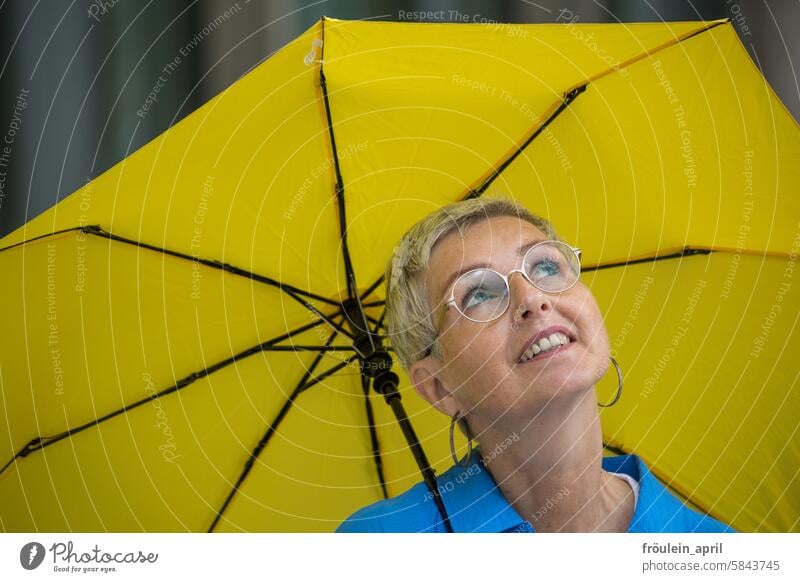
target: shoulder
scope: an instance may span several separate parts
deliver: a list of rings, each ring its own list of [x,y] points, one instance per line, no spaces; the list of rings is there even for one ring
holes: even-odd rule
[[[343,521],[335,531],[339,533],[412,533],[434,531],[435,521],[435,507],[433,503],[428,501],[430,496],[424,482],[420,482],[398,496],[378,501],[356,511]]]

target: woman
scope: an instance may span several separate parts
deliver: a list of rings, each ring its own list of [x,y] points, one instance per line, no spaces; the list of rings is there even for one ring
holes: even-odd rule
[[[340,532],[569,532],[734,532],[733,528],[685,506],[660,483],[636,454],[605,458],[594,386],[613,362],[603,318],[589,289],[579,281],[580,251],[560,241],[551,225],[508,199],[476,199],[452,204],[422,219],[403,238],[388,267],[386,314],[393,349],[420,396],[451,419],[451,442],[454,423],[481,445],[436,480],[447,518],[438,510],[433,496],[422,481],[396,498],[379,501],[354,513],[336,530]]]

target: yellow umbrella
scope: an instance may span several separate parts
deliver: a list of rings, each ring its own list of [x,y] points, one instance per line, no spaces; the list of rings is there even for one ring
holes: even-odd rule
[[[0,521],[3,531],[331,531],[352,511],[386,495],[395,496],[421,478],[392,410],[370,386],[369,377],[386,371],[382,353],[383,268],[401,234],[417,219],[449,202],[471,196],[511,196],[554,222],[563,238],[584,249],[585,280],[599,300],[627,387],[619,403],[601,414],[608,448],[638,453],[660,479],[694,505],[742,531],[800,531],[799,281],[795,263],[800,245],[800,131],[740,45],[729,21],[598,25],[424,24],[322,20],[227,90],[104,174],[0,241],[4,327],[0,347],[1,402]],[[401,374],[398,389],[433,471],[449,467],[447,420],[421,401]],[[611,380],[598,386],[601,400],[614,394]]]

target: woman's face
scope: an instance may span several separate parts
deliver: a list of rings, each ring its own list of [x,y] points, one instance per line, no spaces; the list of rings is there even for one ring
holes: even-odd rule
[[[578,396],[590,389],[605,373],[609,364],[610,347],[602,316],[590,291],[580,281],[562,293],[547,293],[533,286],[518,272],[509,279],[510,292],[509,307],[502,316],[488,323],[477,323],[463,317],[453,305],[446,309],[444,304],[450,292],[452,275],[471,269],[473,265],[482,264],[503,274],[520,267],[522,258],[519,249],[528,243],[546,240],[546,235],[532,224],[514,217],[501,216],[482,220],[469,226],[464,232],[455,231],[440,240],[433,249],[427,275],[429,304],[433,306],[433,322],[439,321],[445,308],[439,335],[442,361],[429,356],[422,366],[424,373],[417,376],[412,365],[412,378],[419,389],[418,380],[433,372],[453,398],[444,398],[428,393],[429,401],[450,416],[456,412],[481,420],[481,424],[492,423],[502,415],[512,415],[524,419],[533,418],[549,401],[557,405],[563,397]],[[520,358],[537,334],[552,327],[560,327],[571,339],[570,343],[553,352],[543,352],[523,363]]]

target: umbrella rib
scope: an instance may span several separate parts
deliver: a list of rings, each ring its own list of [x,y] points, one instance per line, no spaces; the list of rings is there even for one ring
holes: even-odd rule
[[[345,367],[348,366],[358,359],[358,355],[355,355],[325,371],[318,376],[308,381],[301,387],[300,391],[301,393],[324,380]]]
[[[367,320],[374,325],[373,330],[372,328],[371,333],[377,335],[381,335],[378,333],[379,329],[384,328],[383,323],[383,316],[379,319],[375,319],[374,317],[367,315]]]
[[[291,408],[295,400],[307,387],[307,381],[322,360],[324,353],[320,351],[317,355],[282,406],[275,418],[268,426],[264,434],[249,456],[240,475],[216,515],[209,528],[208,533],[213,532],[233,498],[252,469],[255,462],[284,418]],[[334,331],[325,341],[325,347],[330,347],[338,332]],[[331,369],[340,369],[344,366],[337,365]]]
[[[86,234],[91,234],[96,236],[173,256],[177,258],[188,260],[209,267],[222,270],[235,275],[244,277],[282,290],[297,300],[296,294],[334,306],[339,307],[341,303],[314,293],[276,280],[269,277],[257,274],[221,261],[197,257],[188,254],[113,234],[105,230],[100,225],[88,225],[61,230],[32,238],[0,249],[0,252],[25,244],[71,231],[78,230]]]
[[[573,89],[565,94],[557,108],[550,115],[525,141],[522,145],[518,147],[499,164],[479,187],[468,192],[464,199],[476,198],[482,195],[488,188],[513,161],[526,149],[528,145],[546,129],[578,96],[586,90],[587,83]]]
[[[148,402],[178,391],[206,376],[240,360],[260,352],[266,351],[278,343],[317,326],[324,322],[317,320],[245,350],[204,369],[190,374],[177,382],[172,386],[77,427],[72,428],[53,436],[40,436],[31,440],[0,469],[0,475],[18,459],[26,457],[31,453],[44,448],[71,436],[138,407]],[[324,352],[320,350],[319,357],[323,356]]]
[[[262,351],[273,351],[277,352],[292,351],[300,351],[304,352],[309,351],[323,352],[334,351],[356,351],[353,346],[323,346],[301,345],[293,345],[295,344],[287,346],[273,346],[265,347]]]
[[[373,458],[384,498],[388,500],[389,496],[383,468],[383,463],[376,429],[373,409],[371,401],[369,397],[370,385],[370,380],[365,374],[361,374],[362,389],[364,394],[366,412],[367,416]]]
[[[386,309],[384,305],[384,309],[381,312],[381,314],[377,321],[375,321],[375,325],[374,332],[378,334],[378,330],[382,328],[386,331],[386,326],[384,325],[384,321],[386,313]]]
[[[483,194],[486,190],[502,172],[517,156],[523,152],[532,141],[574,101],[576,97],[585,91],[588,84],[607,74],[614,69],[610,69],[602,74],[587,80],[585,83],[567,92],[558,106],[542,125],[536,129],[530,137],[520,146],[515,149],[487,178],[479,187],[467,193],[464,199],[476,198]],[[725,22],[717,22],[701,30],[695,32],[677,41],[682,42],[696,35],[709,30]],[[619,66],[626,66],[654,53],[649,52]],[[675,44],[671,42],[659,47],[655,52]]]
[[[382,275],[377,278],[375,282],[371,285],[362,293],[361,297],[362,301],[377,289],[378,286],[383,282],[384,276]]]
[[[711,249],[688,247],[684,247],[683,249],[667,254],[622,261],[601,264],[585,267],[581,267],[581,271],[596,271],[619,267],[625,267],[630,265],[648,262],[655,262],[661,260],[665,260],[679,258],[696,255],[706,255],[715,252]]]
[[[345,335],[355,339],[348,331],[332,323],[326,315],[321,312],[307,300],[298,295],[304,295],[309,298],[318,300],[338,307],[341,305],[334,301],[265,276],[259,275],[220,261],[193,257],[184,253],[133,240],[113,234],[104,230],[99,225],[92,225],[84,228],[85,232],[124,243],[199,263],[213,268],[217,268],[230,273],[248,278],[280,289],[309,310],[315,315]]]
[[[335,192],[338,209],[338,218],[344,265],[347,280],[348,298],[355,307],[356,315],[360,320],[360,327],[354,325],[368,340],[373,351],[377,348],[373,338],[369,331],[369,327],[365,312],[358,291],[355,273],[348,246],[345,195],[345,189],[334,131],[326,78],[323,69],[324,65],[325,35],[325,20],[322,19],[322,42],[319,71],[320,85],[328,129],[335,176]],[[350,315],[345,310],[345,317],[351,321]]]
[[[294,292],[284,289],[284,291],[294,299],[303,305],[319,318],[324,321],[338,332],[343,334],[351,339],[355,340],[355,336],[347,330],[339,323],[334,323],[332,319],[325,315],[309,302],[294,294]],[[355,351],[359,350],[354,346]]]
[[[68,232],[81,230],[85,227],[79,226],[64,229],[50,233],[48,233],[24,240],[14,244],[1,248],[0,247],[0,252],[8,250],[39,240],[46,238],[54,237],[61,234]]]
[[[51,237],[71,231],[78,231],[158,252],[179,258],[199,263],[209,267],[219,269],[235,275],[242,276],[280,289],[332,327],[350,338],[355,339],[354,335],[340,325],[332,323],[326,315],[321,312],[302,296],[341,308],[341,303],[265,276],[259,275],[220,261],[194,257],[187,254],[112,234],[98,225],[90,225],[65,229],[36,237],[2,248],[0,252],[41,239]],[[364,295],[365,296],[375,288],[371,287]],[[0,469],[1,474],[4,469]]]

